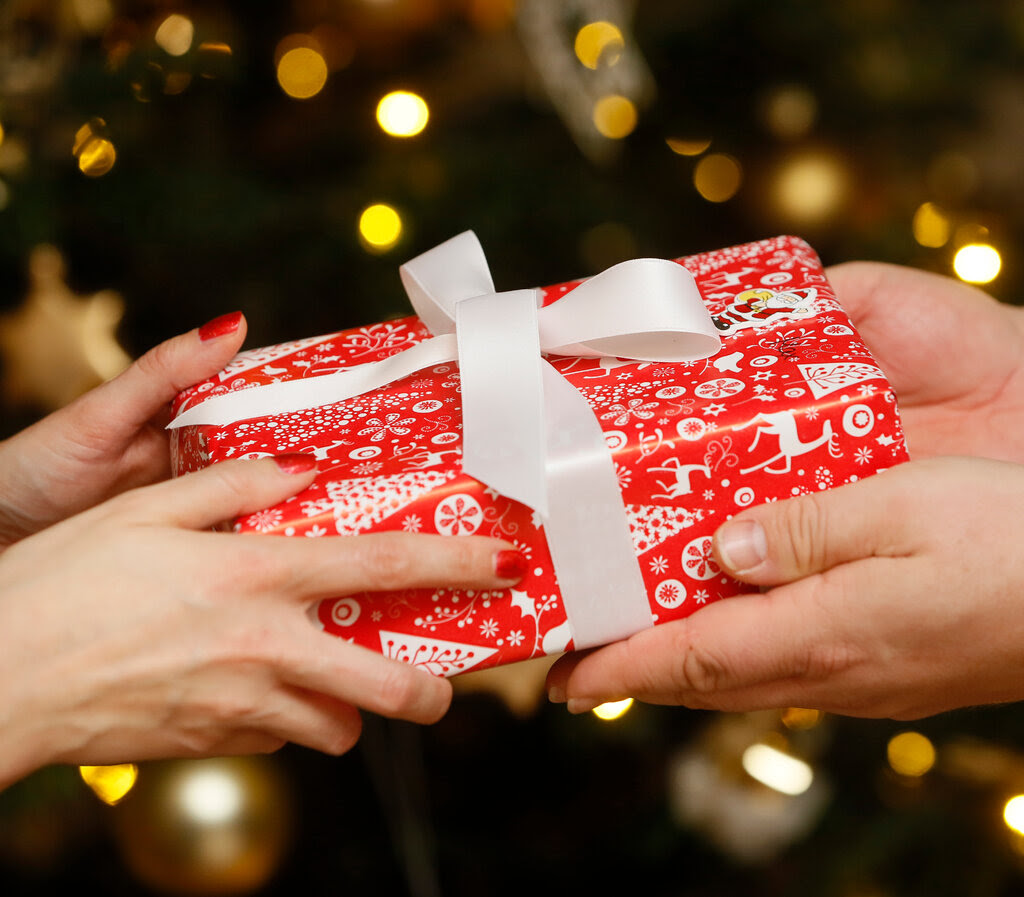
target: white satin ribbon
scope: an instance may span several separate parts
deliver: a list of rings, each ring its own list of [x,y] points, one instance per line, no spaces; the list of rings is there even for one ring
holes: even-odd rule
[[[575,646],[581,649],[621,638],[652,624],[650,608],[632,542],[613,463],[600,427],[587,400],[542,357],[542,353],[684,363],[712,356],[721,347],[720,338],[690,273],[678,263],[659,259],[638,259],[616,265],[577,286],[554,303],[540,309],[537,289],[495,293],[484,253],[474,233],[466,231],[403,265],[399,273],[416,313],[435,336],[391,358],[319,377],[265,385],[209,398],[183,412],[168,426],[213,425],[316,407],[360,395],[430,366],[459,361],[463,412],[463,470],[481,482],[537,511],[541,516]]]

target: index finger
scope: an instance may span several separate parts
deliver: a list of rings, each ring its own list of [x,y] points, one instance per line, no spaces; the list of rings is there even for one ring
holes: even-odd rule
[[[244,536],[239,538],[261,539],[261,551],[272,551],[286,572],[285,591],[304,602],[357,592],[443,587],[458,588],[503,589],[517,583],[526,572],[526,558],[510,542],[479,536],[447,536],[398,532],[389,532],[311,539]]]

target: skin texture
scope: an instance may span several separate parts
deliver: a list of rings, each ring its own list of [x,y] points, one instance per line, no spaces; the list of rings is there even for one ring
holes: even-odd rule
[[[334,539],[293,539],[212,531],[219,523],[281,502],[311,484],[316,468],[286,470],[272,459],[226,462],[175,480],[167,480],[166,403],[181,387],[216,372],[236,352],[245,332],[239,331],[203,342],[194,330],[155,349],[118,378],[0,446],[3,545],[0,555],[0,731],[0,788],[48,763],[104,764],[161,757],[190,757],[271,751],[289,741],[337,755],[352,747],[361,732],[358,708],[427,724],[443,716],[452,695],[449,682],[321,632],[308,619],[309,608],[320,599],[361,591],[441,586],[493,589],[515,584],[495,574],[496,553],[515,546],[496,540],[393,533]]]
[[[1019,610],[1024,593],[1024,558],[1019,549],[1024,491],[1024,310],[998,303],[981,291],[933,274],[882,264],[852,263],[828,271],[836,292],[896,390],[913,461],[850,486],[745,510],[715,532],[715,554],[723,569],[752,587],[750,594],[711,605],[686,619],[649,629],[619,643],[559,658],[548,674],[549,697],[580,713],[601,702],[631,696],[651,702],[738,711],[798,705],[857,716],[911,719],[963,706],[1024,699],[1024,680],[1019,667],[1024,647],[1024,625]]]

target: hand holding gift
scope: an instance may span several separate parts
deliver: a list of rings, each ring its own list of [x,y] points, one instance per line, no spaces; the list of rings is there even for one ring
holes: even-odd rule
[[[246,323],[240,312],[221,317],[155,347],[118,376],[0,444],[0,548],[127,489],[167,478],[170,472],[168,438],[165,429],[171,401],[180,390],[220,370],[238,350],[246,335]]]
[[[0,789],[48,762],[99,764],[152,758],[269,751],[289,740],[335,754],[348,749],[360,735],[358,707],[419,722],[435,721],[451,699],[447,682],[324,634],[310,624],[308,609],[320,599],[354,591],[431,586],[496,589],[515,585],[525,568],[512,543],[477,537],[457,540],[397,533],[347,540],[274,539],[212,532],[224,521],[286,500],[310,485],[317,471],[314,457],[299,452],[256,461],[239,460],[187,477],[129,489],[134,483],[158,480],[166,467],[166,439],[149,424],[181,383],[224,364],[243,336],[242,321],[234,317],[164,343],[120,377],[4,444],[0,457],[0,474],[5,484],[4,535],[12,543],[0,553],[0,728]]]
[[[980,456],[916,461],[877,477],[831,491],[747,509],[715,533],[716,558],[733,577],[768,591],[720,603],[695,617],[653,630],[587,655],[562,658],[549,673],[549,693],[576,711],[626,694],[653,701],[734,710],[800,705],[854,715],[911,718],[971,704],[1024,699],[1018,668],[1024,637],[1018,608],[1024,591],[1024,561],[1018,549],[1024,493],[1024,345],[1024,313],[954,281],[910,269],[860,263],[830,269],[830,278],[899,393],[910,447],[925,455],[959,452]]]

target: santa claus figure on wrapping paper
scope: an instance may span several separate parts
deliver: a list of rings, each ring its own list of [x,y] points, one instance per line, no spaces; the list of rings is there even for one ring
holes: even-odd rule
[[[811,287],[806,289],[777,291],[765,288],[756,288],[745,290],[737,295],[734,301],[719,314],[713,316],[714,325],[723,332],[732,332],[745,328],[761,326],[771,322],[772,318],[783,315],[790,317],[807,317],[814,313],[813,303],[817,296],[817,290]]]

